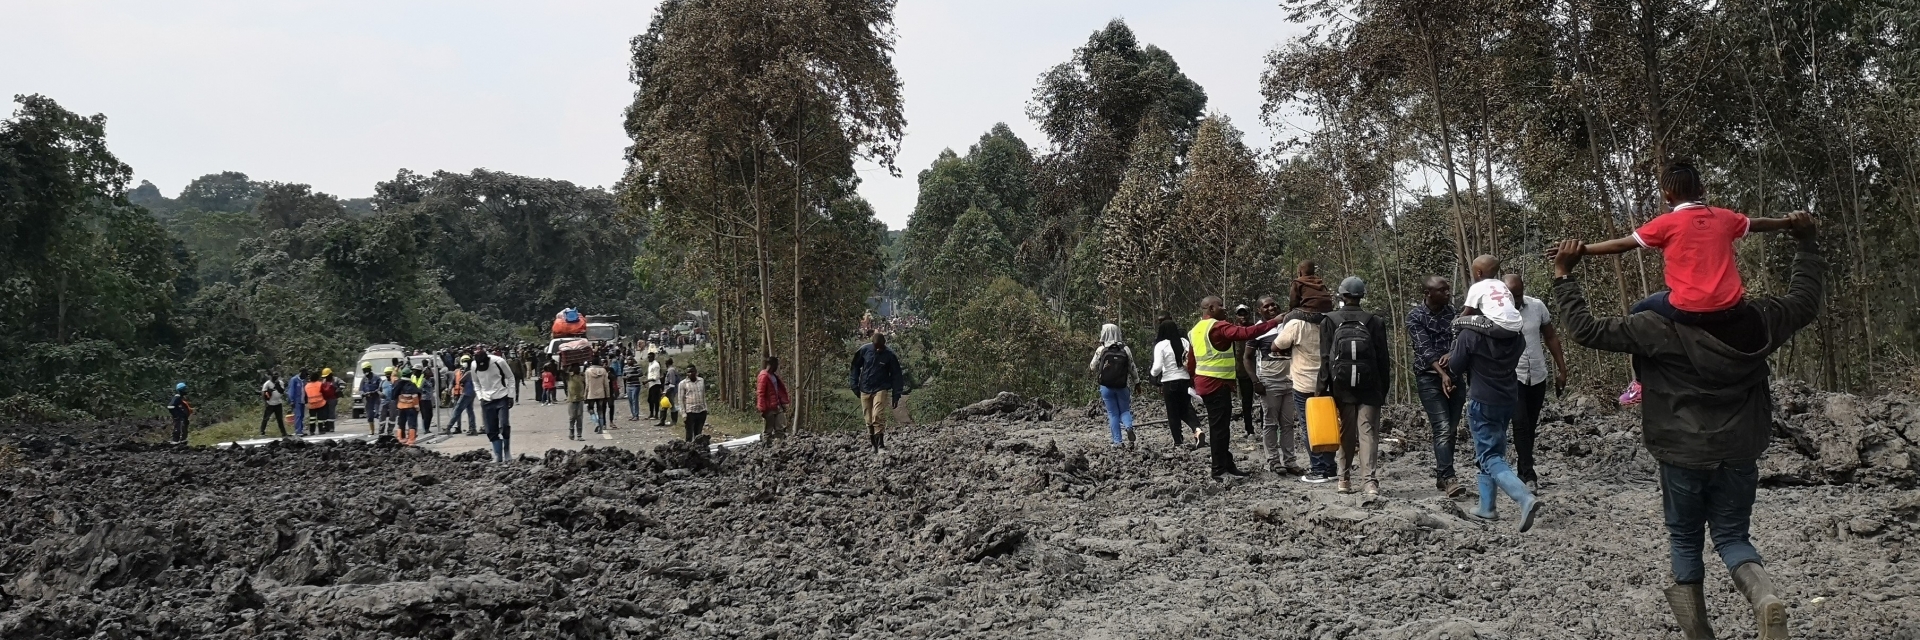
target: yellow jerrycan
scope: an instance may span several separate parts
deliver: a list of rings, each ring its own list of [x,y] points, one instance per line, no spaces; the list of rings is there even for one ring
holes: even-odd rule
[[[1338,450],[1340,445],[1340,420],[1334,400],[1329,396],[1319,396],[1306,399],[1306,418],[1309,444],[1313,452],[1333,452]]]

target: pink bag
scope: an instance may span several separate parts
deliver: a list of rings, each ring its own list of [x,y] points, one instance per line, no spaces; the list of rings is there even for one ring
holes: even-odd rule
[[[1628,406],[1639,404],[1642,400],[1642,388],[1640,383],[1635,379],[1619,397],[1619,403],[1623,406]]]

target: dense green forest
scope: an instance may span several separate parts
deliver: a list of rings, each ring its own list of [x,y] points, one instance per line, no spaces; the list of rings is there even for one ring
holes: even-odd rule
[[[255,181],[236,171],[201,176],[170,199],[148,182],[129,189],[133,169],[112,156],[104,136],[105,117],[72,114],[45,96],[26,96],[12,118],[0,124],[0,235],[9,242],[0,266],[6,275],[0,300],[0,357],[11,364],[0,375],[0,412],[49,418],[154,414],[175,380],[188,382],[212,419],[222,407],[248,403],[263,371],[346,366],[368,343],[391,342],[427,348],[537,338],[536,328],[569,303],[645,325],[657,322],[667,303],[635,284],[633,269],[645,231],[608,191],[484,170],[423,175],[401,170],[369,199],[343,200],[305,185]]]
[[[1776,357],[1781,372],[1828,388],[1865,391],[1912,384],[1920,341],[1920,245],[1920,23],[1917,3],[1638,0],[1623,3],[1385,0],[1287,0],[1293,19],[1312,26],[1305,35],[1272,51],[1262,78],[1265,124],[1285,134],[1271,149],[1251,149],[1228,117],[1207,111],[1205,90],[1182,73],[1173,53],[1142,42],[1116,19],[1038,80],[1028,112],[1047,138],[1038,150],[996,125],[962,154],[948,151],[919,173],[920,194],[893,272],[933,325],[919,341],[929,404],[944,409],[1003,389],[1078,402],[1093,397],[1084,367],[1100,322],[1119,322],[1140,350],[1162,313],[1191,321],[1204,294],[1250,303],[1260,294],[1283,293],[1297,261],[1315,259],[1330,283],[1351,273],[1370,282],[1368,307],[1391,319],[1397,361],[1407,360],[1403,320],[1427,274],[1460,278],[1466,260],[1483,252],[1499,255],[1539,293],[1549,290],[1543,251],[1556,238],[1616,239],[1662,212],[1653,172],[1667,160],[1691,160],[1707,174],[1711,202],[1762,217],[1813,211],[1839,276],[1819,324]],[[1645,251],[1595,261],[1588,275],[1597,308],[1619,310],[1663,286],[1660,254]],[[1754,295],[1784,290],[1790,254],[1786,238],[1754,236],[1740,243],[1741,268]],[[1617,388],[1629,379],[1624,359],[1574,348],[1575,375],[1590,388]]]

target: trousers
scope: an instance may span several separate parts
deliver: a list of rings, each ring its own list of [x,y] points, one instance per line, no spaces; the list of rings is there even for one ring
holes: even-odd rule
[[[1541,412],[1544,405],[1548,382],[1544,381],[1533,385],[1520,384],[1520,401],[1516,408],[1512,424],[1512,439],[1515,451],[1515,464],[1519,476],[1524,482],[1536,479],[1534,467],[1535,459],[1534,455],[1536,438]]]
[[[1690,469],[1664,463],[1660,465],[1665,525],[1669,533],[1671,567],[1676,583],[1698,583],[1704,580],[1703,539],[1709,531],[1715,550],[1730,571],[1748,562],[1761,562],[1762,558],[1751,542],[1750,529],[1758,479],[1757,462],[1722,465],[1714,469]]]
[[[1224,385],[1210,394],[1201,396],[1203,405],[1207,411],[1209,447],[1211,472],[1216,476],[1229,472],[1239,473],[1229,446],[1229,439],[1231,434],[1233,401],[1237,391],[1230,385]]]
[[[1438,374],[1431,371],[1417,371],[1415,375],[1416,386],[1423,410],[1430,425],[1433,451],[1435,456],[1435,478],[1444,480],[1455,477],[1454,457],[1457,427],[1463,416],[1466,396],[1466,384],[1458,384],[1450,397],[1445,393],[1442,381]]]
[[[1161,386],[1168,424],[1173,441],[1177,444],[1184,444],[1183,424],[1196,433],[1202,429],[1196,411],[1192,405],[1189,391],[1193,385],[1190,379],[1175,379],[1162,382]]]

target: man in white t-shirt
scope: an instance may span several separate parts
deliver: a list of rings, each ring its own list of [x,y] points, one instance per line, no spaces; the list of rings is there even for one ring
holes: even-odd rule
[[[259,427],[259,435],[265,437],[268,418],[275,419],[281,438],[289,437],[286,430],[284,411],[286,396],[285,388],[277,376],[269,372],[260,389],[261,394],[264,404],[264,408]]]
[[[1463,307],[1475,309],[1500,328],[1517,333],[1523,329],[1523,321],[1515,300],[1515,294],[1498,278],[1502,263],[1492,255],[1482,255],[1475,259],[1471,266],[1475,283],[1470,287],[1464,302]]]
[[[1504,277],[1504,284],[1513,294],[1523,321],[1522,333],[1526,348],[1516,367],[1516,375],[1521,397],[1511,426],[1515,448],[1517,475],[1533,489],[1537,489],[1537,477],[1534,467],[1534,446],[1541,409],[1544,404],[1550,374],[1546,357],[1550,353],[1555,364],[1551,378],[1556,388],[1563,388],[1568,376],[1563,350],[1547,306],[1538,299],[1525,295],[1525,282],[1517,275],[1509,274]]]

